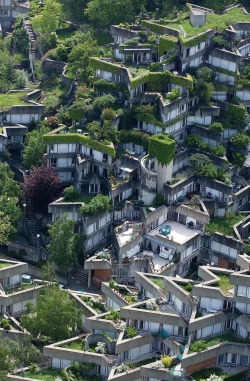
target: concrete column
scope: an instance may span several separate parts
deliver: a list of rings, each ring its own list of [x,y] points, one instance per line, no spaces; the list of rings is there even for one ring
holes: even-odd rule
[[[88,288],[90,288],[91,284],[91,269],[89,269],[88,272]]]

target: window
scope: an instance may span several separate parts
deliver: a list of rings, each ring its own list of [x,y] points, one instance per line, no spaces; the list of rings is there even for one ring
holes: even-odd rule
[[[98,191],[98,184],[90,184],[90,193],[97,193]]]
[[[52,152],[54,151],[54,145],[53,144],[49,146],[49,151]]]
[[[96,221],[96,230],[99,229],[99,221],[100,220]]]
[[[49,159],[49,166],[51,166],[56,167],[57,165],[57,159],[56,158],[53,158]]]

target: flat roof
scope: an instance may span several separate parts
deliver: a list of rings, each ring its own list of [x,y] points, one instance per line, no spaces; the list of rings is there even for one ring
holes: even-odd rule
[[[169,220],[164,223],[155,229],[147,233],[150,236],[157,238],[157,236],[159,236],[164,239],[164,238],[169,241],[170,240],[177,244],[182,245],[199,234],[199,231],[186,226],[186,225],[181,224],[174,221],[169,221]],[[169,226],[173,227],[169,235],[167,236],[160,234],[159,229],[163,227],[164,226]]]

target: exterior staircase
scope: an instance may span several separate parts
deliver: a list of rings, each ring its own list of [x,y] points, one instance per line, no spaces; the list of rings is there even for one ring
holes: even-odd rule
[[[26,20],[24,23],[26,29],[29,37],[30,44],[29,49],[29,53],[30,67],[32,71],[33,76],[33,80],[35,80],[36,79],[35,74],[35,61],[40,60],[42,56],[37,46],[37,38],[34,31],[32,26],[29,22],[29,20]]]
[[[30,234],[30,238],[33,244],[37,249],[40,252],[42,242],[41,239],[41,234],[36,221],[34,212],[30,200],[27,200],[26,209],[26,219],[28,230]],[[39,235],[40,237],[37,236]]]
[[[86,283],[88,282],[88,271],[86,270],[80,269],[80,268],[76,270],[72,275],[73,278],[74,276],[74,279],[81,282]]]

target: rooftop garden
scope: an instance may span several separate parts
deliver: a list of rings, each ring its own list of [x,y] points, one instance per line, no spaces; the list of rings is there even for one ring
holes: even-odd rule
[[[81,296],[81,299],[89,306],[98,313],[100,314],[106,312],[104,305],[104,304],[101,303],[101,301],[97,299],[92,297],[90,298],[86,296]]]
[[[86,146],[98,151],[100,151],[109,155],[114,156],[115,156],[115,150],[113,145],[114,144],[110,142],[105,140],[101,141],[98,141],[93,139],[89,136],[78,133],[69,133],[65,132],[65,133],[61,132],[60,134],[58,133],[50,133],[43,136],[43,139],[44,143],[49,144],[62,143],[60,144],[67,143],[78,143]]]
[[[193,285],[192,283],[182,283],[176,282],[176,284],[182,288],[182,289],[191,294],[192,293]]]
[[[19,374],[19,376],[28,378],[35,379],[43,381],[55,381],[62,375],[62,371],[61,370],[51,369],[42,369],[38,368],[35,370],[32,369],[30,370]]]
[[[30,92],[26,91],[11,91],[7,93],[0,93],[0,110],[6,110],[10,108],[14,105],[23,105],[27,104],[27,101],[24,100],[24,97]]]
[[[227,212],[225,216],[221,217],[211,218],[210,223],[206,225],[206,232],[212,234],[216,232],[223,234],[228,236],[235,237],[233,226],[243,219],[245,215],[239,214],[237,214],[233,212]]]
[[[244,339],[238,336],[232,332],[228,332],[215,336],[210,336],[206,338],[199,340],[198,340],[191,344],[190,348],[189,349],[189,353],[198,352],[198,353],[203,351],[209,348],[209,347],[217,345],[226,342],[232,342],[246,344],[250,344],[250,339]]]
[[[110,201],[108,196],[105,196],[101,194],[97,194],[94,198],[92,198],[90,202],[86,204],[81,207],[81,212],[82,214],[87,216],[91,216],[97,213],[101,213],[106,211],[111,208],[110,203]]]
[[[246,373],[246,371],[238,373],[233,374],[233,375],[225,373],[223,370],[217,367],[212,367],[210,368],[206,368],[192,374],[191,375],[194,380],[194,381],[198,381],[205,380],[211,376],[211,375],[215,375],[219,377],[224,381],[237,381],[243,379]]]
[[[28,284],[24,283],[20,283],[18,284],[14,287],[4,287],[4,290],[6,294],[10,294],[15,293],[21,291],[27,290],[35,287],[36,285],[33,283]]]
[[[141,367],[141,366],[153,363],[158,360],[160,359],[156,357],[152,357],[135,363],[129,362],[125,363],[125,364],[123,363],[118,366],[117,365],[116,371],[115,373],[117,374],[130,371],[130,370]]]
[[[13,266],[13,263],[4,262],[0,262],[0,269],[2,269],[8,267]]]
[[[73,350],[84,351],[85,349],[85,340],[75,340],[77,341],[73,341],[69,343],[64,344],[60,347]]]
[[[165,291],[167,291],[167,289],[168,288],[164,287],[164,283],[163,278],[158,277],[154,277],[150,276],[148,277],[150,281],[152,281],[155,285],[159,287]]]
[[[224,14],[214,14],[206,13],[206,24],[202,27],[193,27],[189,20],[189,16],[185,19],[180,22],[182,23],[165,23],[165,26],[175,29],[180,30],[180,24],[186,33],[188,38],[196,37],[198,33],[204,32],[210,29],[213,29],[218,31],[222,31],[228,27],[228,25],[235,25],[236,22],[250,22],[250,16],[244,13],[242,9],[235,8],[230,10]]]
[[[212,287],[216,287],[220,288],[223,293],[228,296],[232,296],[232,292],[229,292],[230,289],[231,291],[234,287],[229,281],[229,275],[223,274],[214,274],[219,277],[219,281],[213,284],[211,284]]]

